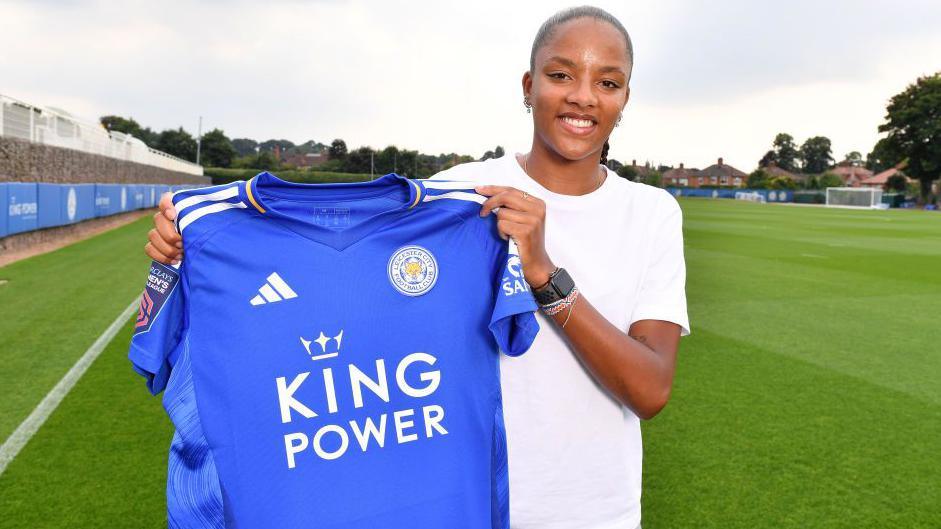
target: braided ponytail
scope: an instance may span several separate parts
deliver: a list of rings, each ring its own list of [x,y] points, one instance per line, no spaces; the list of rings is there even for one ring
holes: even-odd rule
[[[609,141],[606,140],[602,149],[601,154],[600,164],[606,166],[607,166],[607,156],[610,148]]]

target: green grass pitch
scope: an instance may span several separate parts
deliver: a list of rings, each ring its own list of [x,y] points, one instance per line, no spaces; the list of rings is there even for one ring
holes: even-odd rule
[[[941,528],[941,355],[935,326],[941,285],[941,214],[917,211],[867,211],[754,204],[727,200],[683,199],[688,277],[687,289],[693,334],[682,341],[673,397],[665,411],[644,425],[644,525],[648,528]],[[0,478],[0,528],[165,527],[166,453],[172,430],[158,399],[150,396],[126,359],[130,321]],[[0,437],[4,440],[142,287],[148,261],[141,250],[150,221],[146,219],[60,250],[0,268],[0,339]]]

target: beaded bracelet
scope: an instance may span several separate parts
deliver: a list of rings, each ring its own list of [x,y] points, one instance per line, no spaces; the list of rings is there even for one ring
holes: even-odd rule
[[[542,311],[548,316],[553,316],[571,306],[575,301],[578,296],[578,289],[576,285],[569,294],[569,295],[564,298],[547,305],[541,307]]]

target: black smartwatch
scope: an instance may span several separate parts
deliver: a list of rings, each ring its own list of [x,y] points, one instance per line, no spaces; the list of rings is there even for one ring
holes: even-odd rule
[[[547,284],[539,288],[532,291],[536,301],[539,305],[544,306],[565,298],[570,294],[574,287],[574,282],[568,273],[564,268],[558,268],[551,274]]]

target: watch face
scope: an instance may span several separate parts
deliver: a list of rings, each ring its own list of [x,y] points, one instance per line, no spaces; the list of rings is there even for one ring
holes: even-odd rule
[[[553,286],[562,298],[568,296],[574,287],[574,281],[565,269],[560,269],[559,273],[552,279]]]

